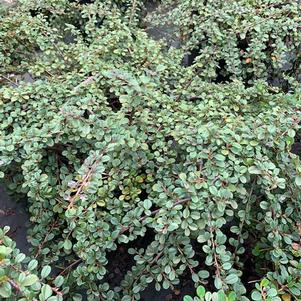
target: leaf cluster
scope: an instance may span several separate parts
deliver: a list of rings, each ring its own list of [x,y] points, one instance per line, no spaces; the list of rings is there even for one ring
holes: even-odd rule
[[[276,46],[271,55],[289,53],[299,48],[299,11],[294,3],[280,4],[276,1],[223,1],[178,1],[170,11],[173,21],[186,32],[185,22],[192,22],[192,28],[181,49],[167,48],[163,42],[152,40],[143,28],[143,3],[139,1],[96,1],[85,3],[60,0],[42,1],[21,0],[19,5],[2,13],[0,20],[0,174],[7,189],[22,199],[27,198],[31,227],[27,236],[32,245],[32,255],[38,262],[34,275],[41,275],[44,284],[26,285],[27,272],[9,274],[15,263],[6,262],[9,268],[2,272],[2,295],[11,291],[23,301],[25,293],[41,300],[81,300],[81,294],[91,300],[139,300],[144,289],[153,283],[157,290],[177,287],[182,277],[190,277],[197,286],[205,286],[198,292],[200,300],[242,300],[279,300],[280,296],[289,296],[298,300],[301,295],[301,232],[300,217],[301,167],[299,157],[293,153],[292,147],[299,138],[301,116],[299,88],[290,89],[288,93],[270,83],[264,67],[271,59],[260,45],[266,43],[265,35],[275,35]],[[131,265],[116,285],[109,279],[111,259],[125,249]],[[238,53],[237,40],[244,32],[249,44],[256,43],[256,49],[246,48],[243,58],[254,53],[254,68],[234,56]],[[193,49],[196,41],[203,46],[193,65],[188,67],[180,63],[187,49]],[[248,283],[248,258],[258,277],[267,280],[251,288]],[[219,82],[215,71],[220,60],[225,60],[227,81]],[[10,240],[5,238],[3,247],[14,249]],[[64,288],[59,296],[54,294],[59,284]],[[8,280],[13,279],[19,287],[26,286],[19,291]],[[280,74],[280,64],[273,62]],[[297,77],[292,77],[292,88],[296,82]],[[278,42],[286,37],[288,44]],[[42,289],[48,293],[39,298]],[[218,9],[218,19],[212,8]],[[207,39],[202,41],[205,30]],[[191,11],[197,11],[191,19]]]

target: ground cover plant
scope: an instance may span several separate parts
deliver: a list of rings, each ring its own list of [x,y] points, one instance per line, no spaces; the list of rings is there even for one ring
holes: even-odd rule
[[[146,15],[143,1],[92,1],[88,3],[61,0],[39,1],[23,1],[2,9],[0,20],[0,177],[13,197],[27,202],[31,225],[28,236],[32,249],[29,257],[23,255],[9,237],[7,228],[0,231],[0,294],[4,299],[19,300],[140,300],[142,291],[152,284],[158,290],[179,287],[183,278],[189,278],[195,283],[197,296],[186,296],[183,300],[242,300],[301,300],[301,226],[300,222],[301,170],[298,148],[301,115],[299,79],[300,41],[300,8],[296,1],[223,1],[196,1],[162,2],[157,11],[185,37],[177,50],[148,36],[146,26],[159,26],[154,16]],[[111,260],[122,253],[126,253],[130,266],[116,283],[109,277]],[[217,19],[213,12],[217,8],[226,12]],[[248,45],[243,50],[238,46],[245,37]],[[192,62],[193,50],[197,47],[198,52]],[[278,75],[279,83],[270,81]],[[249,9],[242,14],[237,14],[245,7]]]
[[[156,12],[151,15],[155,22],[173,23],[178,29],[178,37],[182,42],[184,47],[190,54],[186,59],[186,64],[195,64],[195,72],[201,71],[202,78],[207,81],[220,82],[227,82],[235,79],[239,79],[249,86],[258,78],[266,81],[273,86],[277,85],[285,91],[289,91],[293,82],[300,79],[300,1],[281,1],[277,0],[267,1],[258,0],[252,1],[248,0],[242,1],[185,1],[164,0],[160,15]]]

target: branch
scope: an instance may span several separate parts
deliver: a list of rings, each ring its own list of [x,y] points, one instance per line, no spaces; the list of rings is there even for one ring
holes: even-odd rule
[[[90,179],[94,171],[95,171],[96,165],[98,162],[97,160],[91,167],[86,175],[82,181],[79,188],[77,189],[76,193],[70,200],[70,202],[67,209],[68,209],[72,208],[77,197],[79,196],[83,189],[86,185]]]
[[[38,250],[35,256],[36,259],[40,254],[40,251],[41,253],[43,247],[47,241],[48,239],[49,234],[51,233],[53,229],[57,224],[57,219],[51,226],[50,230],[47,232],[45,237],[42,243],[39,245]]]
[[[83,260],[80,258],[78,259],[65,268],[59,275],[63,275],[67,272],[66,271],[70,269],[75,265],[81,262]]]
[[[211,237],[211,241],[213,249],[214,255],[214,265],[216,269],[216,276],[220,279],[221,279],[221,275],[220,266],[218,261],[218,257],[216,253],[216,245],[213,239],[213,237]],[[213,231],[211,227],[210,228],[211,236],[213,235]]]
[[[9,278],[7,280],[13,288],[19,292],[23,297],[27,298],[27,297],[24,293],[21,288],[13,279]],[[32,301],[39,301],[35,298],[32,298]]]
[[[100,159],[97,159],[96,155],[94,155],[94,162],[88,171],[83,180],[81,180],[81,183],[75,194],[69,201],[70,202],[67,208],[68,209],[72,208],[77,197],[79,196],[83,189],[89,181],[93,174],[100,160],[105,153],[107,153],[108,147],[109,146],[106,146],[99,155],[100,157]],[[111,144],[116,142],[117,141],[113,140],[112,139]],[[78,181],[75,187],[77,187],[80,181]]]
[[[90,76],[80,83],[75,87],[74,86],[73,92],[77,91],[79,87],[83,86],[81,85],[86,85],[93,81],[99,74],[95,74],[97,75]]]
[[[133,4],[132,4],[130,17],[129,22],[129,24],[131,24],[134,17],[134,16],[136,9],[137,4],[137,0],[133,0]]]
[[[55,287],[51,287],[52,291],[58,296],[63,296],[63,294],[60,290],[59,292],[59,289]]]
[[[18,87],[18,84],[17,84],[7,77],[3,75],[0,75],[0,77],[1,77],[6,80],[12,84],[16,87]]]
[[[182,91],[186,91],[191,85],[193,83],[194,79],[196,79],[200,71],[201,70],[197,69],[196,72],[189,80],[182,89]],[[180,93],[176,99],[176,102],[178,102],[182,96],[184,94]]]
[[[214,265],[216,269],[215,271],[216,277],[218,277],[221,281],[221,268],[219,264],[219,260],[218,256],[216,252],[216,248],[217,244],[215,242],[213,238],[214,232],[213,233],[213,228],[210,224],[209,230],[211,235],[210,240],[212,245],[214,256]],[[211,214],[209,214],[209,220],[211,223],[212,219]]]

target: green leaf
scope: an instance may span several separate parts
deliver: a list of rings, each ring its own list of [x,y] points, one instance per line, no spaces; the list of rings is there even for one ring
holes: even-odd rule
[[[20,263],[26,258],[25,254],[21,253],[20,253],[16,256],[15,261],[18,263]]]
[[[67,238],[64,242],[64,245],[63,245],[66,250],[70,250],[72,247],[72,242],[68,239]]]
[[[248,170],[250,174],[254,174],[258,175],[261,174],[261,170],[256,167],[257,166],[252,166],[248,168]]]
[[[301,176],[296,176],[295,178],[295,182],[297,186],[301,186]]]
[[[225,279],[225,281],[226,283],[232,285],[230,284],[234,284],[237,283],[239,279],[237,275],[235,274],[232,274],[228,275]]]
[[[196,273],[192,273],[192,280],[197,283],[199,282],[199,275]]]
[[[149,210],[151,208],[152,204],[152,203],[149,199],[145,199],[143,202],[143,207],[147,210]]]
[[[251,142],[250,140],[250,145],[254,147],[258,145],[259,144],[258,141],[252,140]]]
[[[47,301],[59,301],[59,299],[60,301],[59,296],[52,296],[48,298]]]
[[[222,268],[226,270],[230,270],[232,266],[231,262],[225,262],[222,266]]]
[[[3,255],[5,257],[8,255],[12,252],[12,249],[8,247],[4,246],[0,246],[0,255]]]
[[[51,271],[51,267],[47,265],[45,266],[44,266],[41,272],[41,276],[42,278],[46,278],[50,273]]]
[[[218,293],[218,301],[226,301],[226,296],[223,290],[222,292],[221,289]]]
[[[205,296],[206,291],[204,287],[202,286],[198,286],[197,291],[198,298],[199,297],[201,298]]]
[[[12,292],[11,291],[11,285],[7,282],[3,282],[5,283],[0,284],[0,296],[4,298],[8,298],[10,297]]]
[[[253,291],[251,295],[252,300],[257,301],[261,301],[263,300],[260,292],[258,291]]]
[[[217,195],[218,193],[218,191],[216,187],[214,186],[210,186],[209,189],[210,193],[214,195]]]
[[[28,264],[28,270],[30,271],[36,269],[37,265],[38,265],[38,261],[36,259],[32,259]]]
[[[37,281],[38,283],[39,278],[35,275],[34,274],[30,274],[29,276],[28,274],[22,282],[22,285],[25,286],[30,286],[36,283]]]
[[[75,294],[72,299],[74,301],[82,301],[82,296],[79,294]]]
[[[186,181],[187,177],[186,174],[182,173],[181,174],[180,172],[179,177],[182,181]]]
[[[101,160],[103,161],[101,162],[106,162],[110,161],[110,156],[108,155],[104,155]]]
[[[141,289],[142,288],[138,285],[137,285],[135,286],[134,286],[132,291],[133,291],[134,294],[138,293]]]
[[[187,219],[189,217],[190,213],[188,208],[186,207],[183,211],[183,218]]]
[[[270,288],[269,290],[268,288],[267,295],[270,297],[276,297],[278,294],[277,290],[274,288]]]
[[[185,295],[183,301],[193,301],[193,298],[192,297],[187,295],[186,297]]]
[[[159,64],[158,66],[157,64],[156,71],[159,72],[164,71],[166,68],[166,66],[161,64]]]
[[[54,285],[57,287],[63,286],[62,285],[64,282],[64,277],[60,275],[56,277],[54,281]]]
[[[39,295],[40,300],[43,301],[47,300],[52,294],[52,290],[50,286],[48,284],[44,284],[41,289],[41,293]]]
[[[222,281],[219,277],[215,277],[214,284],[216,289],[218,290],[222,288]]]
[[[301,293],[300,289],[296,286],[291,286],[293,287],[289,287],[290,292],[295,295],[298,296],[300,296],[301,294]]]
[[[159,184],[157,183],[153,185],[152,189],[156,192],[162,192],[163,190],[162,191],[162,186]]]
[[[211,292],[207,291],[205,295],[205,301],[211,301],[213,298],[213,294]]]
[[[230,292],[228,296],[228,300],[226,301],[236,301],[236,293],[234,292]]]
[[[198,273],[199,277],[203,279],[205,279],[209,277],[210,275],[208,271],[204,270],[200,270]]]
[[[225,159],[226,159],[224,155],[218,154],[216,156],[215,154],[215,159],[219,161],[225,161]]]
[[[265,287],[269,285],[269,280],[265,278],[261,280],[260,285],[261,287]]]
[[[105,207],[106,203],[104,200],[101,199],[96,202],[99,207]]]

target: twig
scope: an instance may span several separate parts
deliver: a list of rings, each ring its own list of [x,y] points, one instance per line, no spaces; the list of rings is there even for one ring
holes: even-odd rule
[[[43,247],[47,241],[48,239],[49,234],[51,233],[53,229],[57,224],[57,219],[51,226],[50,230],[47,233],[42,243],[39,245],[38,250],[35,256],[36,259],[40,254],[40,251],[41,253]]]
[[[132,286],[134,286],[134,285],[140,278],[144,273],[145,275],[145,271],[146,273],[147,271],[147,267],[151,267],[154,263],[158,261],[159,258],[163,255],[163,251],[159,252],[161,253],[158,253],[156,257],[150,262],[149,261],[149,265],[142,270],[139,274],[140,277],[136,277],[135,281],[133,282]],[[148,271],[150,274],[151,272],[152,271]]]
[[[64,53],[61,50],[57,45],[55,42],[53,42],[49,36],[49,33],[45,31],[42,31],[42,34],[48,38],[50,39],[48,40],[57,51],[61,57],[64,61],[65,62],[67,62],[67,59],[66,61]]]
[[[58,290],[59,289],[55,287],[51,287],[52,291],[58,296],[63,296],[63,293],[62,292]]]
[[[66,271],[70,269],[75,265],[81,262],[83,260],[80,258],[78,259],[65,268],[59,275],[63,275],[67,272]]]
[[[214,265],[216,269],[215,272],[217,277],[221,280],[221,275],[220,266],[218,260],[218,255],[216,253],[216,244],[213,238],[213,227],[210,225],[209,229],[211,236],[210,240],[212,245],[214,256]],[[212,219],[211,214],[209,214],[209,220],[211,224]]]
[[[131,24],[135,13],[137,4],[137,0],[134,0],[131,8],[131,13],[130,15],[129,24]]]
[[[218,258],[216,252],[216,247],[215,243],[213,239],[213,237],[211,237],[211,241],[213,249],[214,255],[214,265],[216,269],[216,275],[220,280],[221,278],[220,266],[218,262]],[[212,235],[213,233],[212,228],[210,226],[210,231]]]
[[[157,256],[148,264],[151,265],[157,261],[158,261],[158,259],[162,256],[163,252],[162,250],[161,252],[157,254]]]
[[[14,288],[24,297],[27,298],[27,297],[24,293],[20,287],[13,279],[9,278],[7,280],[11,285]],[[32,298],[32,301],[39,301],[35,298]]]
[[[6,80],[8,81],[15,86],[18,87],[18,84],[14,82],[10,79],[7,77],[3,75],[0,75],[0,77],[1,77]]]
[[[67,208],[68,209],[72,208],[76,199],[80,194],[92,176],[96,168],[98,163],[99,163],[99,159],[96,158],[96,155],[94,155],[94,162],[90,168],[88,172],[85,176],[76,192],[76,193],[70,200],[70,202]],[[106,146],[102,151],[100,155],[101,156],[100,158],[107,152],[108,148],[108,146]],[[113,140],[112,139],[111,143],[115,143],[117,141]],[[76,187],[77,187],[79,182],[78,180]]]
[[[89,170],[88,172],[82,181],[80,186],[77,190],[75,195],[70,199],[70,202],[67,209],[68,209],[72,208],[76,199],[80,194],[87,183],[90,179],[96,167],[96,163],[97,165],[98,161],[96,161]]]
[[[193,74],[195,75],[191,77],[182,90],[182,91],[186,91],[191,85],[193,83],[194,79],[196,79],[200,71],[201,70],[197,69],[195,74]],[[182,93],[180,93],[176,99],[176,101],[177,103],[180,99],[182,95]]]
[[[47,70],[45,68],[45,72],[50,76],[53,77],[53,74]]]
[[[77,90],[77,89],[83,85],[86,85],[95,79],[98,75],[97,73],[96,75],[90,76],[80,83],[75,87],[74,86],[73,92]]]

